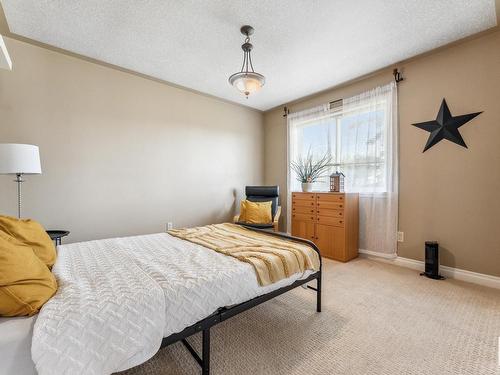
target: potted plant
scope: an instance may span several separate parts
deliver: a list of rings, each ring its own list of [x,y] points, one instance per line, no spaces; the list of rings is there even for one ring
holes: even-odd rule
[[[309,150],[305,158],[299,157],[297,161],[291,161],[291,167],[294,171],[296,175],[297,180],[302,183],[302,192],[308,192],[312,191],[313,183],[317,181],[322,175],[323,172],[327,170],[331,163],[331,158],[328,153],[315,162],[313,156]]]

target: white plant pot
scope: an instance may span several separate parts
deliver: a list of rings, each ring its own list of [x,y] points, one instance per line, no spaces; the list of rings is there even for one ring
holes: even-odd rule
[[[303,183],[301,184],[302,186],[302,191],[305,192],[311,192],[313,189],[313,183]]]

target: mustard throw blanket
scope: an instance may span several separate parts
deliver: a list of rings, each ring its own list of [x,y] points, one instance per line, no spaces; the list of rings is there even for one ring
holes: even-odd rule
[[[279,238],[250,230],[235,224],[224,223],[200,227],[170,230],[169,234],[177,237],[203,246],[225,255],[231,256],[241,261],[251,264],[255,269],[259,285],[263,286],[271,284],[295,274],[310,270],[318,271],[320,267],[320,262],[318,254],[313,248],[305,244]]]

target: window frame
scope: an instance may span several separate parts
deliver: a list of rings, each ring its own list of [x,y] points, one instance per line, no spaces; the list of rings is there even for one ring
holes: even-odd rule
[[[378,161],[348,162],[341,162],[342,154],[342,119],[354,112],[358,114],[366,108],[366,113],[373,112],[380,110],[383,111],[383,122],[387,124],[387,118],[388,114],[385,109],[387,105],[387,98],[378,103],[376,111],[370,110],[372,106],[370,103],[362,104],[347,111],[343,105],[330,110],[326,113],[320,115],[294,124],[295,131],[308,126],[313,126],[317,122],[319,127],[321,121],[331,118],[335,123],[335,153],[332,152],[332,146],[330,130],[330,124],[328,128],[327,152],[331,155],[334,162],[329,164],[329,174],[338,169],[341,171],[347,166],[371,166],[380,167],[384,169],[388,167],[387,153]],[[389,182],[385,171],[379,188],[375,188],[372,192],[361,191],[360,193],[376,194],[385,195],[389,190]],[[388,140],[388,130],[385,126],[383,130],[382,141],[385,149],[387,150]],[[304,156],[303,152],[302,137],[297,137],[296,144],[296,148],[302,150],[302,155]],[[329,181],[317,181],[321,183],[329,185]],[[295,177],[293,171],[291,171],[291,178]]]

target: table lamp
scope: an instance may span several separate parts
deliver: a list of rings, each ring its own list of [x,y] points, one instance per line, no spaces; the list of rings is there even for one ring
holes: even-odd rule
[[[17,182],[18,188],[18,218],[21,218],[21,183],[25,181],[22,178],[24,174],[41,174],[41,166],[38,146],[25,144],[0,144],[0,174],[11,174],[16,175],[16,179],[13,181]]]

